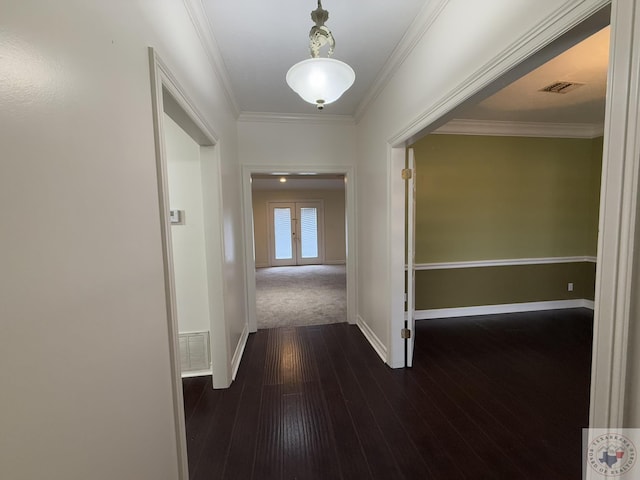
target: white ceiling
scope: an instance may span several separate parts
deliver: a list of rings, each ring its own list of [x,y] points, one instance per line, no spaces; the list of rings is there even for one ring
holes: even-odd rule
[[[457,115],[458,118],[481,120],[503,121],[601,124],[604,120],[610,28],[606,27],[503,89],[487,99]],[[564,94],[541,92],[541,88],[558,81],[583,83],[583,86]]]
[[[252,0],[203,0],[203,4],[230,79],[231,87],[240,111],[279,114],[317,114],[315,107],[299,98],[285,83],[285,74],[292,65],[308,57],[308,32],[312,25],[309,13],[317,7],[317,0],[282,0],[275,2]],[[576,123],[601,124],[604,119],[604,111],[609,30],[606,28],[475,106],[455,116],[464,119],[518,122]],[[354,116],[359,104],[363,101],[395,49],[415,21],[419,22],[428,10],[431,0],[341,0],[324,0],[323,7],[330,12],[326,24],[337,38],[334,57],[350,64],[356,72],[356,84],[335,103],[327,106],[323,113]],[[587,84],[567,94],[542,93],[540,89],[555,81],[573,81]]]
[[[309,14],[317,7],[317,0],[280,0],[276,2],[253,0],[202,0],[230,78],[234,94],[241,111],[292,114],[317,114],[314,106],[305,102],[286,85],[285,76],[289,68],[296,63],[309,57],[309,31],[313,24]],[[323,8],[329,12],[329,19],[326,23],[337,41],[333,58],[347,62],[356,72],[355,85],[336,102],[326,107],[325,112],[331,114],[353,115],[378,74],[414,19],[430,0],[323,0]]]

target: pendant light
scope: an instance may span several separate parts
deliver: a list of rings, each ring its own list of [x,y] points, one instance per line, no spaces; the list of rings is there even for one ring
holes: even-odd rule
[[[335,41],[331,32],[324,24],[328,19],[329,15],[327,11],[322,8],[321,0],[318,0],[318,8],[311,12],[311,17],[315,24],[311,29],[309,36],[311,58],[302,61],[292,66],[287,73],[286,78],[287,83],[303,100],[315,105],[320,111],[326,105],[336,101],[341,95],[353,85],[355,78],[355,72],[349,65],[336,59],[328,58],[334,53]],[[329,46],[327,57],[320,57],[320,50],[325,45]]]

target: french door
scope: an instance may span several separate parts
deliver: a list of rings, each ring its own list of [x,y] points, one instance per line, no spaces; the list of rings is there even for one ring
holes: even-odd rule
[[[269,202],[270,240],[270,260],[272,266],[320,264],[323,262],[323,253],[322,243],[323,233],[322,229],[323,221],[322,202],[318,201],[310,202]]]

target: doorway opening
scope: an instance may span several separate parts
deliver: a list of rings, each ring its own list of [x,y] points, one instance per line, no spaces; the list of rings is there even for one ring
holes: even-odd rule
[[[305,175],[283,174],[255,174],[251,176],[251,193],[253,240],[255,260],[255,282],[256,322],[259,329],[347,322],[347,219],[345,174],[309,174]]]
[[[560,38],[477,93],[426,129],[407,137],[405,145],[418,149],[418,173],[409,181],[418,183],[418,203],[425,205],[426,197],[444,185],[432,175],[422,178],[419,171],[424,168],[424,157],[441,155],[441,144],[461,139],[455,148],[467,148],[466,153],[454,154],[460,165],[450,163],[443,167],[453,174],[456,169],[469,173],[469,179],[459,179],[454,188],[446,188],[441,199],[427,211],[418,208],[416,231],[416,267],[409,272],[409,277],[415,274],[416,282],[408,286],[420,294],[407,303],[417,308],[404,312],[409,325],[420,319],[515,311],[575,306],[593,306],[601,160],[607,71],[610,11],[608,7],[597,12]],[[474,298],[460,299],[460,291],[468,282],[460,276],[510,267],[521,270],[529,266],[548,270],[575,267],[565,280],[564,292],[542,293],[519,292],[514,296],[481,300],[477,291]],[[552,159],[542,153],[548,168],[529,162],[530,172],[516,168],[514,180],[499,188],[497,178],[514,168],[513,162],[498,166],[491,163],[517,149],[515,143],[523,143],[522,150],[528,153],[560,144],[565,137],[584,144],[580,153],[585,163],[580,165],[578,158],[567,176],[557,171],[554,179]],[[503,145],[496,146],[497,155],[462,165],[483,150],[478,146],[462,146],[462,140],[490,143],[497,137],[504,138]],[[549,75],[585,85],[564,94],[548,93],[546,79]],[[405,217],[406,185],[399,179],[393,208],[403,215],[394,215],[396,222]],[[405,163],[407,148],[393,148],[390,167],[398,171]],[[431,281],[436,301],[428,302],[425,279],[441,273],[449,280]],[[493,238],[492,223],[509,207],[514,210],[502,217],[508,225],[497,225],[495,230],[504,233]],[[456,214],[448,211],[448,205],[470,214],[466,221],[455,222]],[[504,292],[528,283],[504,279]],[[473,195],[485,188],[487,202],[472,200]],[[479,233],[473,236],[459,227],[456,232],[449,227],[456,223]],[[396,308],[403,304],[398,300],[405,293],[398,291],[394,295]],[[566,148],[559,145],[554,157],[562,157],[561,149],[571,150],[575,145]],[[531,212],[543,207],[547,210],[537,216]],[[559,158],[556,166],[571,167]],[[435,229],[428,225],[435,223],[448,228]],[[580,276],[580,288],[570,276]],[[396,352],[404,348],[404,342],[397,342]],[[445,285],[449,295],[437,294]],[[571,189],[562,189],[558,182],[565,182]],[[444,173],[450,187],[453,177]],[[569,178],[579,171],[581,179]],[[479,208],[478,215],[471,215],[474,208]],[[527,188],[516,188],[518,181]],[[396,324],[399,328],[403,319],[398,318]],[[442,214],[440,219],[427,217]],[[510,188],[515,197],[506,194]],[[461,205],[469,199],[466,209]]]
[[[416,195],[407,194],[407,231],[416,233],[404,241],[409,258],[415,241],[415,259],[407,258],[407,293],[416,295],[407,302],[406,319],[412,334],[407,342],[415,342],[415,359],[407,359],[418,371],[435,370],[465,385],[468,395],[459,407],[470,412],[476,400],[490,394],[502,407],[491,414],[499,424],[508,425],[511,414],[520,419],[529,414],[545,428],[556,428],[565,435],[589,425],[594,309],[605,104],[609,46],[608,9],[588,21],[590,34],[575,42],[567,50],[495,93],[460,107],[437,129],[409,140],[409,158],[415,158],[416,168],[402,193],[410,192],[415,181]],[[557,80],[563,77],[580,86],[561,96],[544,89],[555,80],[546,80],[551,74]],[[557,419],[545,419],[545,410],[559,382],[571,393],[555,403]],[[576,451],[570,466],[574,474],[581,474],[580,452]],[[541,362],[558,374],[553,378],[538,375]],[[521,399],[542,395],[534,404],[523,406]],[[507,439],[505,444],[517,445],[517,439]],[[415,221],[411,215],[411,205],[415,205]],[[405,162],[398,154],[396,163]]]
[[[164,273],[174,417],[180,478],[188,479],[188,467],[182,381],[183,376],[212,375],[212,388],[224,388],[230,385],[232,377],[232,363],[229,351],[227,328],[224,312],[222,201],[218,138],[153,49],[149,47],[149,53],[160,220]]]

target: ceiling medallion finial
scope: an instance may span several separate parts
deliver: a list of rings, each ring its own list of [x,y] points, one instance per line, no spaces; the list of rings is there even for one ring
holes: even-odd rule
[[[355,78],[355,73],[351,67],[345,63],[328,57],[334,53],[335,45],[335,40],[331,32],[325,25],[330,13],[322,8],[321,0],[317,1],[317,9],[311,12],[311,18],[315,24],[310,31],[309,37],[311,58],[300,62],[291,67],[287,73],[286,78],[288,85],[306,101],[315,105],[321,111],[325,105],[334,102],[348,89],[353,85]],[[320,57],[320,51],[325,45],[329,46],[326,58]]]

